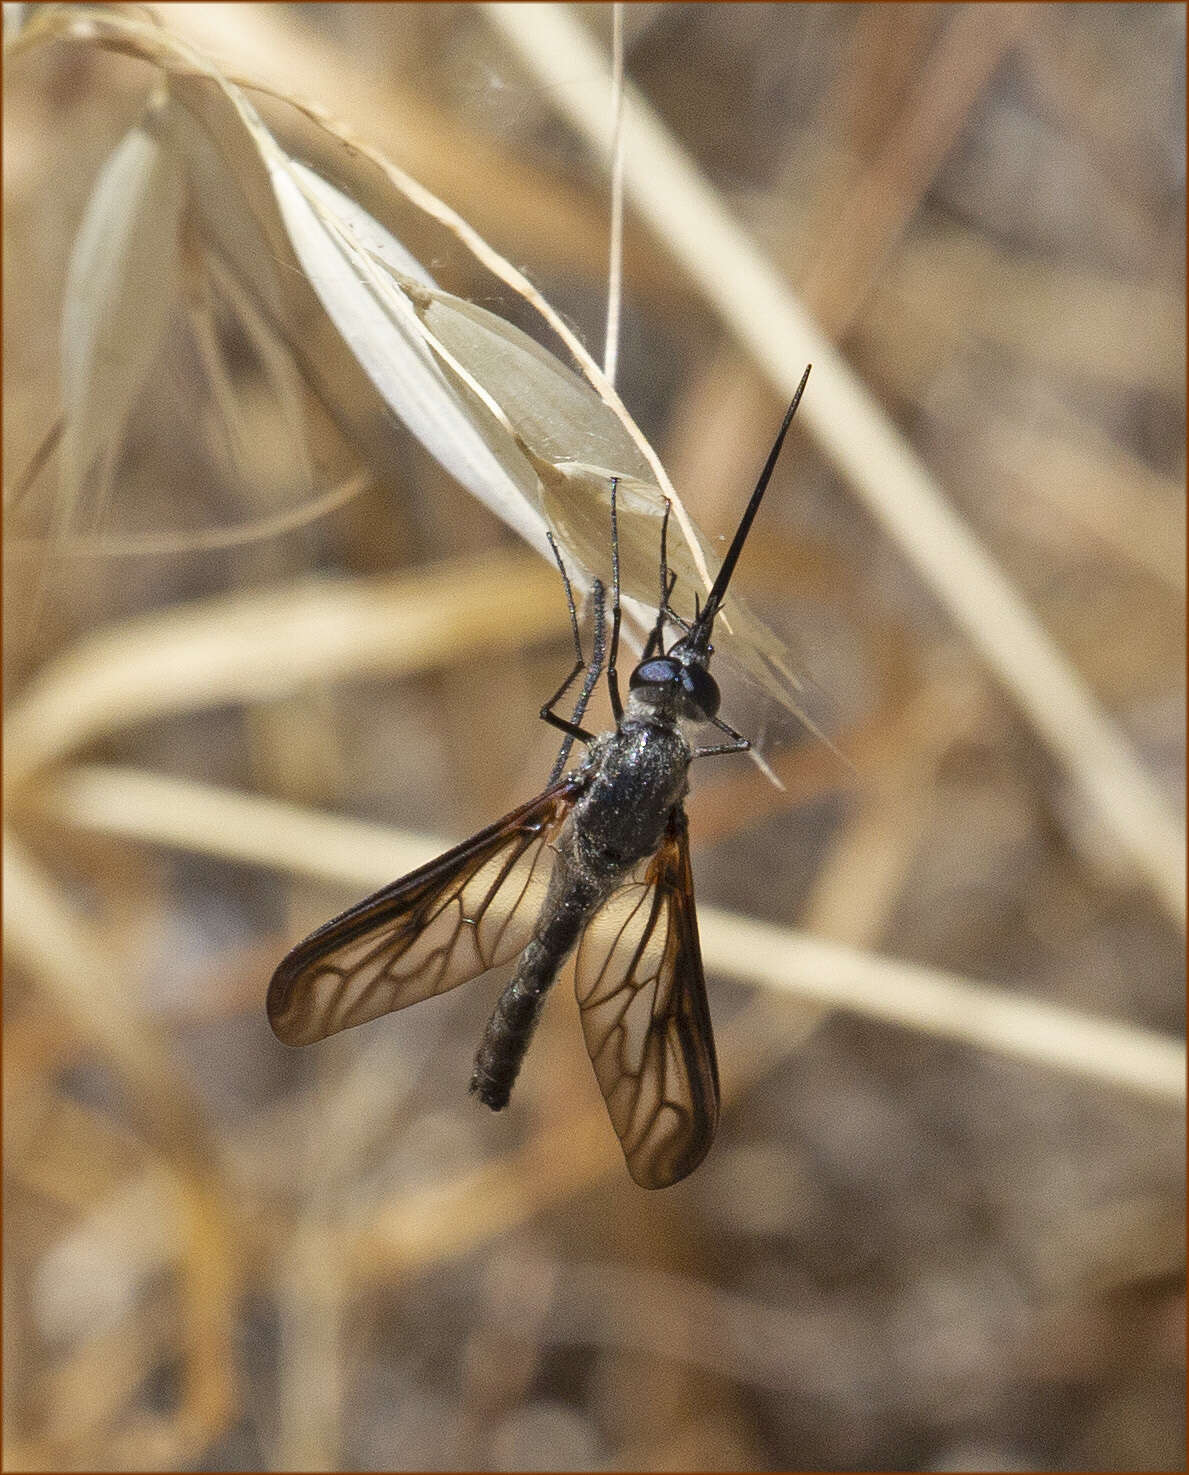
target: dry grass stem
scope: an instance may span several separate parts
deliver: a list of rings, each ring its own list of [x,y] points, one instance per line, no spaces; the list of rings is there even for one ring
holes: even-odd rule
[[[711,908],[700,908],[703,950],[710,967],[734,976],[892,1022],[1044,1064],[1174,1104],[1185,1098],[1185,1051],[1180,1042],[1121,1023],[1093,1017],[979,983],[795,933]]]
[[[891,1022],[1049,1065],[1162,1100],[1182,1101],[1185,1093],[1185,1054],[1179,1043],[1124,1024],[1097,1019],[978,983],[757,922],[710,907],[700,907],[703,957],[710,971]],[[149,775],[92,768],[69,774],[45,796],[48,810],[60,819],[107,828],[154,843],[188,844],[241,861],[280,863],[344,888],[379,889],[409,864],[422,864],[447,847],[446,842],[386,831],[380,826],[314,814],[270,802]],[[253,857],[251,837],[265,837]]]
[[[6,557],[39,557],[52,551],[56,558],[107,558],[167,556],[219,549],[233,549],[276,538],[310,525],[351,502],[368,488],[373,479],[368,473],[359,473],[322,493],[311,497],[300,506],[284,512],[271,514],[230,527],[144,535],[79,536],[58,540],[13,537],[5,539],[2,551]]]
[[[80,642],[40,673],[11,708],[5,731],[6,779],[12,793],[36,771],[81,745],[141,720],[228,703],[282,698],[316,679],[372,674],[396,675],[429,668],[468,649],[474,653],[548,639],[565,629],[565,610],[558,608],[556,574],[525,554],[509,553],[380,580],[316,582],[222,598],[154,614]]]

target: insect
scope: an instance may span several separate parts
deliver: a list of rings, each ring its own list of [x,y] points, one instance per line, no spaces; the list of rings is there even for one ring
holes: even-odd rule
[[[301,1046],[444,992],[519,956],[515,973],[495,1006],[475,1058],[469,1090],[494,1111],[506,1106],[545,998],[565,959],[576,950],[575,981],[586,1046],[631,1176],[643,1188],[662,1188],[683,1179],[704,1159],[719,1117],[719,1080],[700,951],[684,802],[691,759],[749,749],[748,741],[718,717],[720,691],[709,671],[714,623],[808,379],[807,367],[705,603],[687,623],[669,607],[676,576],[668,575],[662,521],[658,618],[621,699],[616,666],[621,626],[615,479],[612,483],[612,634],[607,652],[602,587],[596,581],[593,659],[584,661],[573,598],[561,558],[577,658],[573,671],[539,715],[566,735],[551,782],[542,794],[465,842],[326,923],[287,954],[270,982],[266,1008],[273,1030],[284,1043]],[[605,658],[614,730],[595,736],[579,724]],[[587,677],[570,721],[553,710],[585,665]],[[693,747],[682,729],[709,722],[728,741]],[[573,740],[587,745],[585,761],[558,777]],[[666,620],[683,632],[666,651]]]

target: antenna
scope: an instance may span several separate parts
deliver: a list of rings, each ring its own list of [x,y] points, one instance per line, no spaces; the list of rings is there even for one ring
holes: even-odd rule
[[[722,601],[739,556],[774,470],[786,435],[802,397],[812,365],[807,365],[784,418],[769,455],[703,608],[688,637],[689,643],[703,649],[708,644],[714,620]]]

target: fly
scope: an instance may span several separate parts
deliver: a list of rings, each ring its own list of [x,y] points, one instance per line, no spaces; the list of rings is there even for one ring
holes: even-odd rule
[[[713,624],[805,387],[807,367],[705,603],[690,624],[671,610],[663,522],[661,538],[661,596],[657,619],[621,701],[616,665],[620,630],[616,481],[612,479],[612,628],[606,676],[615,729],[597,736],[578,724],[607,656],[601,586],[596,581],[594,647],[589,665],[582,656],[576,613],[561,558],[577,653],[575,668],[539,715],[566,735],[550,785],[536,798],[459,846],[334,918],[291,950],[274,973],[267,995],[268,1020],[279,1039],[290,1046],[308,1044],[453,988],[519,956],[517,969],[496,1005],[477,1052],[469,1090],[494,1111],[506,1106],[547,992],[571,951],[585,1042],[631,1177],[644,1188],[664,1188],[687,1176],[706,1156],[720,1115],[718,1071],[701,959],[684,806],[692,758],[748,750],[749,742],[717,716],[721,694],[709,671]],[[691,747],[682,725],[713,724],[728,741]],[[553,710],[585,665],[587,677],[570,721]],[[557,778],[575,739],[589,749],[581,766]],[[667,619],[683,631],[668,650],[663,649]]]

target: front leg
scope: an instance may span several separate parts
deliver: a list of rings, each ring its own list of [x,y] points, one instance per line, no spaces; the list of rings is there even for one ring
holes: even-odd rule
[[[703,757],[728,753],[749,751],[751,747],[750,741],[720,719],[716,717],[711,719],[712,725],[729,735],[733,739],[730,743],[694,748],[693,757]]]
[[[587,744],[594,742],[595,736],[579,724],[602,670],[605,653],[605,628],[604,587],[597,578],[592,583],[592,596],[594,603],[594,629],[592,657],[588,665],[583,654],[576,608],[570,582],[552,534],[548,536],[563,582],[569,611],[576,658],[574,667],[554,694],[540,709],[540,718],[562,732],[565,737],[549,779],[550,784],[559,778],[575,739]],[[584,666],[587,674],[570,719],[563,718],[553,710]]]

